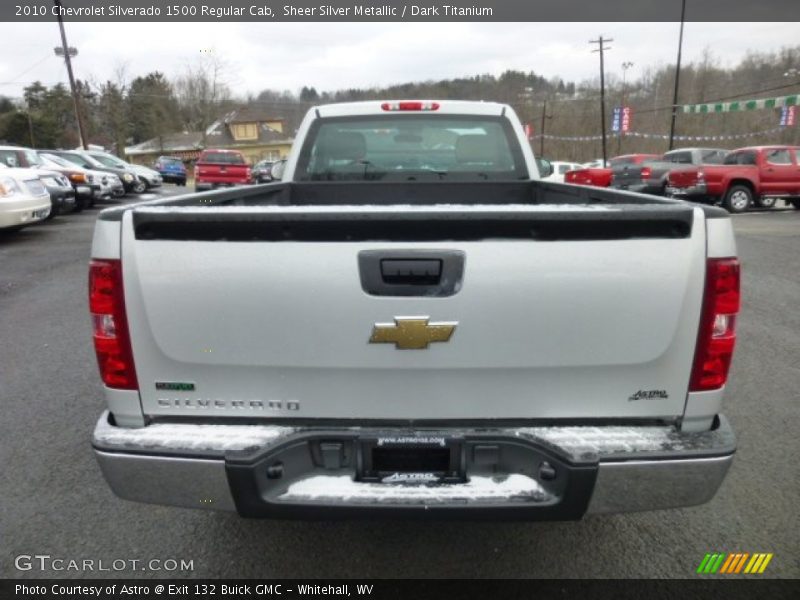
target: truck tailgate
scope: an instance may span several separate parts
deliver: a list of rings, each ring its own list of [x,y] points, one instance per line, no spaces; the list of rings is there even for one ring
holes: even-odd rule
[[[248,182],[249,167],[246,165],[230,164],[197,163],[197,180],[200,182],[229,184],[246,183]]]
[[[705,230],[702,210],[674,204],[660,217],[646,207],[489,207],[443,206],[410,212],[409,207],[337,207],[335,211],[312,207],[138,208],[124,213],[122,245],[125,295],[142,406],[147,415],[425,420],[429,419],[674,418],[683,413],[701,305],[705,264]],[[373,295],[364,290],[363,252],[390,257],[439,257],[453,253],[463,256],[463,273],[450,295]],[[398,349],[391,329],[410,317],[425,326],[454,326],[448,340],[431,340],[425,349]],[[390,334],[388,343],[369,343],[377,324]]]

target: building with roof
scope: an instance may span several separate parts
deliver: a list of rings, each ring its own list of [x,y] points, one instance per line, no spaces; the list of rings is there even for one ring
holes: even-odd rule
[[[132,163],[150,165],[160,156],[165,155],[180,157],[185,163],[193,163],[204,148],[218,148],[240,150],[251,164],[265,159],[274,161],[287,156],[293,142],[293,137],[284,131],[285,125],[284,120],[258,106],[244,106],[228,113],[213,123],[203,132],[188,132],[163,135],[125,148],[125,154]]]

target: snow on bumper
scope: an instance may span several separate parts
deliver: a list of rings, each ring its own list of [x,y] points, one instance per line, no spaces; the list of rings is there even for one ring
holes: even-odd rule
[[[471,429],[467,428],[407,429],[290,427],[274,425],[200,425],[185,423],[158,423],[136,429],[115,427],[105,412],[98,422],[93,441],[96,457],[112,490],[122,498],[142,502],[209,509],[236,510],[244,516],[290,518],[359,516],[363,515],[530,519],[577,519],[587,513],[604,513],[690,506],[709,501],[721,485],[736,449],[734,434],[722,416],[710,432],[682,433],[671,426],[583,426]],[[408,441],[417,439],[431,449],[438,473],[396,473],[387,477],[385,470],[398,468],[396,460],[429,460]],[[400,444],[395,454],[384,452],[395,443]],[[372,462],[387,461],[384,467]]]

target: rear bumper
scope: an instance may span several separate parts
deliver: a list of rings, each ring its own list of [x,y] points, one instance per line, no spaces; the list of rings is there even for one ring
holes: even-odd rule
[[[629,184],[625,183],[612,183],[610,187],[614,189],[654,195],[661,195],[663,188],[660,182],[654,184],[644,183],[633,183]]]
[[[250,184],[251,182],[247,180],[240,181],[195,181],[195,187],[197,191],[210,190],[221,188],[236,187]]]
[[[685,187],[674,187],[668,185],[665,189],[665,194],[669,197],[673,197],[687,199],[703,199],[708,197],[708,191],[706,183]]]
[[[290,518],[383,517],[412,517],[534,520],[579,518],[588,513],[608,513],[692,506],[710,501],[723,481],[735,453],[735,436],[723,416],[712,431],[684,434],[669,426],[582,426],[479,429],[459,428],[418,429],[289,427],[272,425],[198,425],[182,423],[160,423],[137,429],[115,427],[104,412],[95,428],[93,447],[102,472],[115,494],[127,500],[186,507],[238,511],[242,516]],[[450,460],[442,472],[388,474],[372,461],[408,457],[423,446]]]
[[[167,183],[186,182],[187,177],[185,173],[181,173],[177,172],[173,173],[169,172],[161,172],[161,177],[163,182]]]

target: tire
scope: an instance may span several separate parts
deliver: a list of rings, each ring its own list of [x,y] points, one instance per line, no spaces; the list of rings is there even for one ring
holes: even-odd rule
[[[141,179],[138,179],[132,189],[133,193],[137,194],[141,194],[145,192],[147,188],[147,185],[145,181]]]
[[[765,198],[758,198],[756,201],[757,205],[762,208],[770,209],[774,207],[776,203],[777,199],[774,197],[769,197]]]
[[[791,199],[791,203],[795,209],[800,210],[800,199]]]
[[[749,187],[742,185],[734,185],[727,192],[723,200],[722,205],[728,212],[736,214],[745,212],[751,205],[753,201],[753,194]]]

